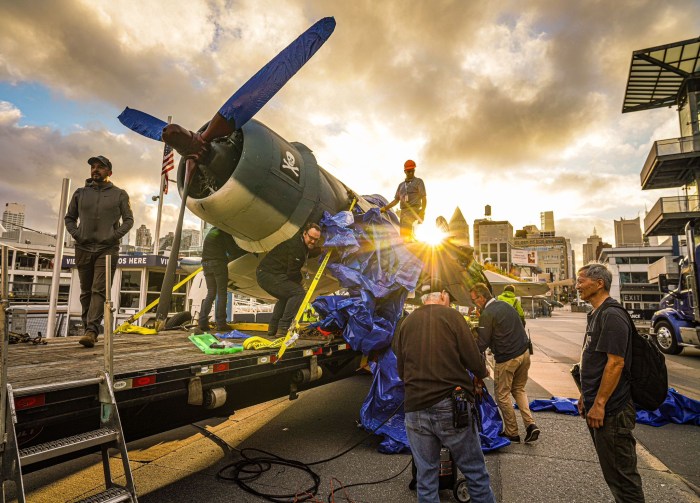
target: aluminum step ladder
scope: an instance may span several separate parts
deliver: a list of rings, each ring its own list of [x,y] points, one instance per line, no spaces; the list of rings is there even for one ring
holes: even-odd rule
[[[100,446],[106,490],[83,499],[80,503],[99,503],[138,502],[126,446],[112,384],[113,368],[112,341],[112,307],[109,297],[111,277],[107,275],[107,295],[105,303],[105,349],[105,369],[94,378],[78,380],[14,389],[7,379],[7,354],[9,341],[6,316],[7,301],[5,277],[6,250],[3,249],[2,271],[3,277],[0,305],[0,329],[2,337],[2,354],[0,358],[0,395],[0,484],[0,502],[6,502],[7,482],[14,482],[15,495],[19,503],[26,503],[22,470],[33,464],[57,458],[64,455]],[[60,390],[85,386],[99,385],[100,425],[98,429],[25,448],[19,448],[16,431],[17,417],[14,405],[15,398]],[[110,465],[110,448],[120,451],[126,485],[118,485],[113,480]],[[107,255],[106,271],[110,270],[111,257]]]

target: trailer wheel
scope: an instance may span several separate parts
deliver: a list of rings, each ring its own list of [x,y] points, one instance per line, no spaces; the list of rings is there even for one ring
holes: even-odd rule
[[[453,490],[453,494],[456,500],[460,502],[469,502],[471,499],[468,491],[468,487],[466,479],[461,479],[457,484]]]
[[[674,331],[670,324],[666,321],[659,321],[655,326],[655,333],[653,338],[660,351],[666,354],[674,355],[678,354],[682,351],[682,347],[679,347]]]
[[[164,327],[166,330],[180,327],[191,321],[192,319],[191,313],[188,310],[183,312],[179,312],[167,319]]]

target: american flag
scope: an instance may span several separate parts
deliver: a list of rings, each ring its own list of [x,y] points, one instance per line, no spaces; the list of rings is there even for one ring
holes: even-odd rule
[[[168,193],[168,187],[169,181],[168,172],[174,168],[174,157],[173,148],[166,144],[164,150],[161,175],[163,178],[163,193],[166,194]]]

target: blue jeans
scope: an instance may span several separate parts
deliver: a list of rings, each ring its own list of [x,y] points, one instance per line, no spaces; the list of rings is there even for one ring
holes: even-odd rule
[[[469,426],[462,428],[454,428],[453,423],[452,399],[448,397],[429,408],[417,411],[405,413],[405,422],[407,434],[417,472],[417,494],[419,503],[439,503],[439,459],[441,446],[447,447],[451,452],[454,462],[466,479],[472,503],[495,503],[495,498],[490,485],[490,478],[486,468],[478,434],[477,418],[472,415]]]

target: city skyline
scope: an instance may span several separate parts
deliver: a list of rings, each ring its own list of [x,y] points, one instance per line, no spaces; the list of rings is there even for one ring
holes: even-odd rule
[[[468,223],[482,217],[485,204],[493,206],[492,219],[510,221],[516,229],[539,223],[542,211],[555,211],[557,235],[569,237],[577,256],[595,226],[604,241],[613,242],[613,219],[640,217],[660,197],[679,193],[675,190],[641,192],[639,175],[653,140],[679,137],[678,116],[673,108],[620,114],[632,51],[697,36],[698,3],[680,0],[659,4],[622,1],[603,9],[589,3],[557,5],[539,1],[499,3],[498,7],[447,1],[428,4],[390,2],[346,5],[301,1],[262,3],[172,2],[166,10],[155,2],[63,2],[48,12],[30,1],[0,5],[0,51],[0,146],[5,154],[0,201],[27,201],[27,226],[55,233],[61,178],[70,177],[72,193],[88,175],[87,157],[106,154],[114,164],[113,182],[129,191],[138,226],[154,228],[162,147],[124,129],[115,118],[128,105],[197,129],[228,96],[271,57],[319,17],[334,15],[338,24],[335,33],[308,65],[255,117],[290,141],[301,141],[312,149],[321,165],[360,194],[379,193],[390,200],[403,175],[403,161],[414,158],[428,191],[427,221],[450,216],[458,206]],[[180,199],[175,189],[164,197],[162,236],[173,228]],[[188,212],[185,228],[199,228],[199,221]]]

